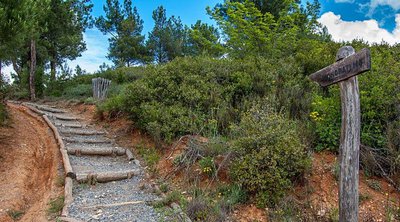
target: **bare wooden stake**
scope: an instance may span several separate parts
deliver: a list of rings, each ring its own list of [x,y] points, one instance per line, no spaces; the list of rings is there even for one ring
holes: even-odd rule
[[[131,161],[135,159],[133,154],[131,150],[130,149],[126,149],[126,154],[128,158],[129,161]]]

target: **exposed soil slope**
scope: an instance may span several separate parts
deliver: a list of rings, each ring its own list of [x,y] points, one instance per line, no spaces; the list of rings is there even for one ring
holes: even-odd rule
[[[56,196],[61,188],[57,188],[55,181],[57,174],[59,159],[58,148],[52,133],[44,122],[39,118],[34,118],[25,107],[9,104],[9,111],[12,123],[10,127],[0,128],[0,221],[14,221],[8,214],[19,211],[24,213],[19,221],[33,221],[37,222],[44,221],[48,221],[47,214],[48,204],[51,198]]]

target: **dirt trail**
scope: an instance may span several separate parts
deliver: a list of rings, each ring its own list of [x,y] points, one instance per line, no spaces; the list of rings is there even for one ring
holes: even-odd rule
[[[9,215],[8,211],[19,211],[24,213],[19,221],[33,221],[37,222],[44,221],[48,221],[47,215],[48,204],[50,199],[58,195],[61,188],[57,187],[55,183],[59,161],[59,154],[57,145],[52,133],[45,123],[41,118],[34,118],[26,108],[21,106],[9,104],[9,112],[12,122],[11,127],[0,128],[0,221],[14,221]]]

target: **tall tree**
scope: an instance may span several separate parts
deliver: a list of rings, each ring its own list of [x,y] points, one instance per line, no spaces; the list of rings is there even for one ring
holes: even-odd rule
[[[209,14],[213,17],[224,32],[226,40],[226,45],[230,51],[230,54],[235,57],[242,57],[250,55],[265,55],[273,53],[273,49],[274,35],[277,25],[272,15],[268,13],[263,14],[257,9],[253,3],[249,1],[245,1],[244,3],[232,2],[225,3],[223,7],[227,10],[225,15],[221,14],[220,8],[216,8],[212,11],[208,9]]]
[[[158,63],[164,63],[168,61],[167,44],[166,44],[168,40],[168,33],[167,31],[168,23],[166,15],[166,11],[163,6],[159,6],[156,10],[153,11],[153,13],[152,17],[155,23],[153,30],[149,33],[149,37],[147,42],[146,44],[149,50],[151,55],[153,56],[155,61]]]
[[[136,7],[132,7],[132,0],[125,0],[121,6],[118,0],[107,0],[106,4],[103,8],[106,15],[105,17],[101,16],[96,19],[96,27],[105,34],[112,35],[109,39],[110,44],[108,57],[118,66],[128,66],[147,61],[147,56],[146,49],[144,43],[144,37],[141,33],[143,29],[143,20],[141,20]]]
[[[28,0],[28,5],[27,3],[28,11],[27,9],[29,21],[28,30],[28,36],[30,44],[29,50],[30,55],[29,62],[29,82],[30,100],[36,100],[36,93],[35,78],[37,66],[37,42],[44,31],[47,27],[41,25],[43,20],[48,12],[49,8],[49,0],[44,0],[40,1],[34,0]]]
[[[90,0],[50,0],[50,9],[46,16],[47,29],[43,35],[44,43],[47,49],[49,58],[51,71],[50,80],[54,81],[56,77],[56,70],[57,66],[61,66],[65,59],[69,59],[72,60],[78,57],[86,49],[86,45],[83,39],[83,33],[90,24],[91,17],[90,14],[93,6],[90,2]]]
[[[1,0],[0,3],[0,61],[2,64],[10,62],[20,55],[22,54],[21,50],[23,45],[25,44],[29,25],[27,21],[28,19],[28,0]],[[24,48],[23,53],[27,53]],[[17,74],[21,74],[19,71]]]
[[[49,8],[49,0],[44,0],[40,1],[36,0],[18,0],[14,1],[10,0],[4,0],[0,2],[0,22],[1,36],[2,47],[5,53],[0,56],[3,60],[12,61],[14,69],[21,80],[22,78],[22,70],[29,70],[29,79],[28,77],[30,97],[32,101],[36,99],[35,78],[37,64],[37,44],[42,34],[47,27],[42,25],[46,14]]]
[[[190,55],[196,55],[205,54],[213,56],[218,56],[222,55],[223,51],[223,47],[219,41],[220,39],[220,35],[218,29],[211,25],[204,23],[199,20],[193,25],[192,25],[188,35],[188,42],[189,46],[188,53]]]
[[[266,1],[242,0],[244,1],[230,1],[226,0],[224,4],[219,4],[212,9],[208,8],[207,11],[217,22],[224,33],[226,44],[232,55],[242,57],[245,55],[278,56],[285,56],[293,54],[298,46],[299,39],[312,37],[316,35],[319,25],[316,19],[320,8],[319,2],[316,0],[312,4],[308,3],[306,8],[301,7],[297,0],[290,0],[282,1],[279,4],[274,0]],[[271,2],[276,2],[276,4],[272,4]]]
[[[156,10],[153,11],[153,17],[155,24],[154,28],[149,34],[149,38],[146,44],[154,60],[158,63],[164,63],[172,60],[177,57],[184,55],[184,47],[186,43],[186,37],[187,35],[186,30],[183,26],[180,17],[171,16],[168,20],[167,17],[165,8],[162,6],[158,6]]]
[[[276,19],[278,19],[281,15],[286,13],[295,9],[296,5],[301,3],[301,0],[225,0],[225,3],[233,2],[244,3],[247,1],[253,3],[254,5],[262,14],[269,13]],[[221,4],[221,3],[216,5],[216,6],[220,11],[221,15],[226,15],[227,11],[227,5],[225,4]]]

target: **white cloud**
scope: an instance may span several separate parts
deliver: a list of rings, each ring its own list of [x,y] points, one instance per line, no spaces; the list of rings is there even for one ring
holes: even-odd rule
[[[84,34],[84,39],[86,43],[87,49],[86,51],[82,53],[82,56],[72,61],[68,61],[68,65],[73,69],[78,65],[83,69],[91,73],[99,70],[99,66],[104,63],[111,65],[111,62],[106,58],[108,51],[108,36],[103,35],[101,32],[95,29],[89,29]]]
[[[11,81],[11,73],[15,73],[15,72],[11,65],[3,67],[2,68],[1,73],[5,78],[7,81]]]
[[[400,1],[398,0],[371,0],[370,5],[370,7],[375,9],[376,8],[379,6],[389,6],[393,8],[395,10],[399,10],[400,8]]]
[[[335,0],[336,3],[353,3],[356,1],[354,0]]]
[[[372,16],[376,8],[377,8],[380,6],[388,6],[392,8],[396,11],[400,10],[400,0],[371,0],[369,4],[367,3],[368,7],[369,5],[369,10],[367,15],[370,17]]]
[[[340,16],[341,15],[336,15],[332,12],[324,13],[318,21],[323,25],[327,27],[328,31],[332,36],[333,40],[338,41],[350,41],[354,39],[362,39],[371,43],[379,43],[383,41],[393,45],[393,44],[400,43],[400,14],[396,14],[396,29],[392,32],[387,31],[386,29],[380,28],[377,21],[373,19],[361,21],[343,21]]]

